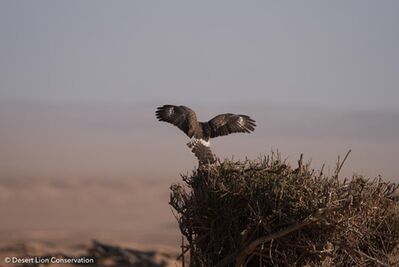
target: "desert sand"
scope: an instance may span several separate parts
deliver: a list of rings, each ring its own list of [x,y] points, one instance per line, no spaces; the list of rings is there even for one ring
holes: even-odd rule
[[[169,198],[169,185],[167,181],[158,180],[122,179],[100,179],[32,178],[6,179],[2,178],[0,182],[0,248],[1,264],[4,264],[4,257],[15,255],[40,255],[58,252],[73,254],[81,253],[90,246],[93,239],[108,244],[146,251],[155,251],[168,254],[174,258],[178,254],[181,237],[178,230],[176,221],[168,204]]]

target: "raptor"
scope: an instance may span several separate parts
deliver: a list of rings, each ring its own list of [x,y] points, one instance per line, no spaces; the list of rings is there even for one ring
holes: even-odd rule
[[[232,133],[251,133],[256,127],[255,121],[246,115],[240,115],[228,113],[218,115],[206,122],[199,122],[197,119],[196,113],[191,109],[185,106],[165,105],[156,109],[156,118],[160,121],[168,122],[176,126],[184,132],[192,140],[187,144],[198,159],[201,164],[210,163],[214,163],[216,159],[210,148],[210,139],[221,136],[225,136]]]

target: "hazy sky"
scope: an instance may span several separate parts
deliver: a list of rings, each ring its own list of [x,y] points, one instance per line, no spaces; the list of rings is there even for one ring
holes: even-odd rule
[[[277,148],[293,159],[303,151],[317,163],[326,162],[332,166],[337,154],[344,154],[348,148],[354,149],[351,171],[359,171],[369,175],[384,174],[394,179],[399,173],[397,162],[399,155],[399,26],[399,1],[132,1],[3,1],[0,5],[0,124],[0,177],[35,176],[98,176],[161,175],[167,171],[172,175],[191,168],[195,161],[184,144],[188,141],[178,130],[156,122],[154,116],[155,107],[167,103],[185,104],[197,110],[200,118],[205,119],[220,112],[247,112],[258,121],[258,129],[252,136],[242,135],[215,141],[215,151],[222,156],[253,156]]]

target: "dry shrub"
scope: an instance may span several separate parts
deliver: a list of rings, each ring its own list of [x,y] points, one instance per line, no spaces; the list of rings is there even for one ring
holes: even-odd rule
[[[399,211],[397,202],[387,197],[396,189],[395,185],[378,179],[368,180],[360,176],[354,176],[349,180],[341,180],[337,177],[342,164],[338,162],[336,172],[329,176],[311,169],[309,164],[303,165],[301,156],[298,168],[293,169],[281,160],[280,155],[273,154],[254,161],[237,162],[229,160],[195,170],[190,176],[182,176],[185,185],[172,185],[170,205],[177,211],[176,217],[182,233],[190,243],[182,249],[190,254],[190,266],[379,266],[388,266],[398,264],[393,262],[392,253],[399,241]]]

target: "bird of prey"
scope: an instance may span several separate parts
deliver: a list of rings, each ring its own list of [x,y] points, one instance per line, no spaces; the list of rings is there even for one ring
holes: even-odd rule
[[[192,140],[186,144],[190,147],[192,151],[199,160],[200,164],[213,163],[217,160],[210,149],[210,139],[220,136],[224,136],[233,133],[248,133],[253,132],[256,126],[255,121],[246,115],[238,115],[230,113],[222,114],[216,116],[207,122],[198,122],[197,120],[196,113],[191,109],[185,106],[165,105],[156,109],[156,118],[160,121],[168,122],[176,126],[184,132]]]

